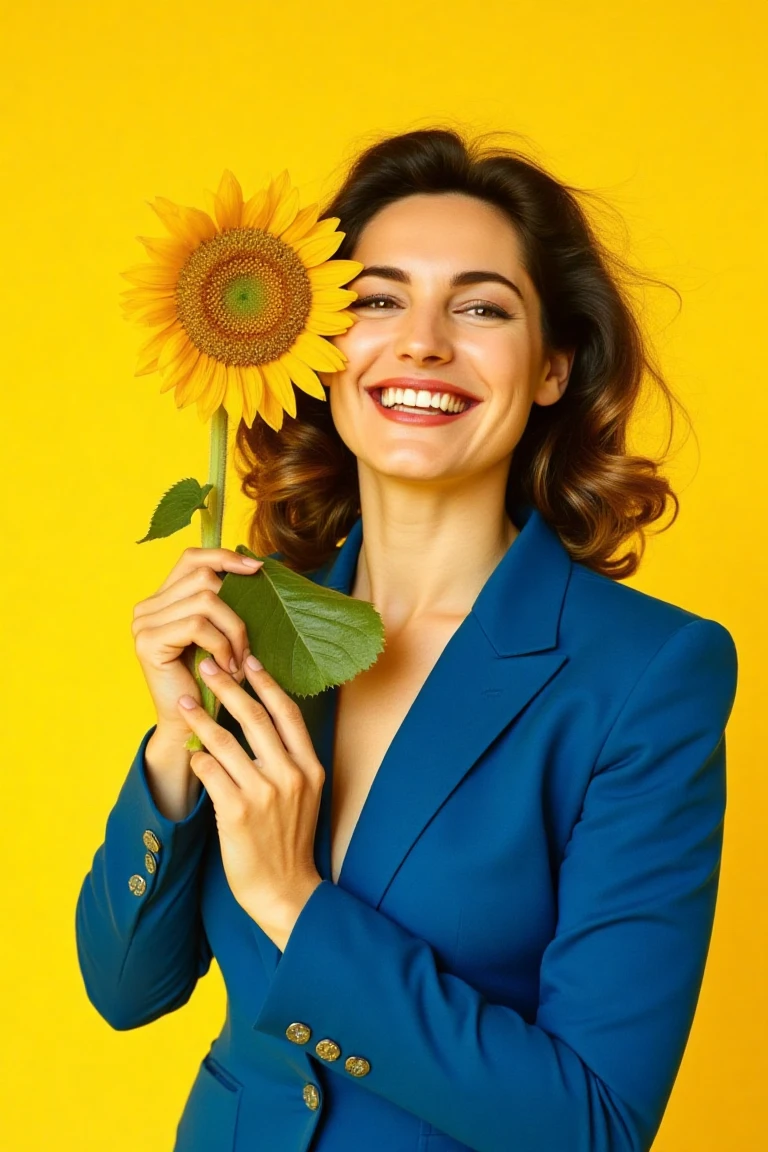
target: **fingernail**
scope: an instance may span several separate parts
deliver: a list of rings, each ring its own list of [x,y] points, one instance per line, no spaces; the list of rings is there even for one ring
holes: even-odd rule
[[[219,667],[212,658],[207,657],[199,663],[199,669],[206,674],[211,675],[219,671]]]
[[[249,654],[244,663],[253,671],[260,670],[263,668],[263,665],[256,657],[251,654]]]
[[[248,567],[252,568],[256,568],[262,565],[262,561],[249,557],[242,556],[241,559],[243,564]]]
[[[233,656],[230,661],[230,671],[234,674],[238,673],[239,667],[236,661]]]

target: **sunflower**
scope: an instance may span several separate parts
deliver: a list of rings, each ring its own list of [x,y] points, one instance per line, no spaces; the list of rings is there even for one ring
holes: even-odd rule
[[[275,430],[281,430],[284,412],[296,417],[296,400],[292,385],[322,400],[327,398],[316,371],[339,372],[346,364],[346,356],[324,337],[345,332],[355,321],[345,308],[358,294],[340,287],[363,269],[358,261],[330,259],[346,234],[336,231],[339,217],[318,218],[317,204],[298,209],[299,196],[285,170],[246,202],[237,178],[226,169],[213,197],[210,214],[198,208],[179,206],[160,196],[151,204],[171,238],[138,237],[151,260],[121,274],[134,286],[122,294],[126,317],[157,330],[140,350],[136,376],[158,371],[163,379],[161,393],[173,388],[178,409],[196,402],[201,420],[208,421],[221,405],[234,420],[244,419],[249,428],[258,414]]]

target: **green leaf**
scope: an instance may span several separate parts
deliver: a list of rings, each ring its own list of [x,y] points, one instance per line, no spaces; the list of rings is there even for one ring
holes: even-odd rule
[[[210,482],[202,487],[196,479],[186,477],[173,485],[162,497],[153,514],[148,532],[138,543],[170,535],[190,524],[192,515],[196,510],[205,508],[205,499],[213,486]]]
[[[285,691],[298,696],[312,696],[352,678],[372,665],[384,648],[384,625],[380,615],[372,604],[319,585],[273,558],[255,557],[263,560],[263,565],[254,576],[227,572],[219,589],[218,595],[246,624],[249,648]],[[243,555],[256,556],[246,546],[238,545],[235,551]]]

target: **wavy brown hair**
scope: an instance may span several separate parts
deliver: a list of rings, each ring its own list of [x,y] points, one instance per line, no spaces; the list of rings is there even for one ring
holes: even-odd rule
[[[520,502],[533,504],[556,532],[573,560],[618,580],[635,574],[645,549],[645,528],[664,514],[668,499],[675,506],[669,528],[679,513],[679,500],[658,468],[665,461],[627,452],[628,425],[640,404],[642,385],[648,379],[667,404],[671,429],[664,452],[669,449],[674,425],[673,405],[677,403],[690,427],[690,418],[662,376],[624,283],[633,279],[656,284],[664,283],[634,269],[599,239],[579,199],[594,194],[560,182],[530,157],[514,148],[489,142],[492,132],[470,140],[453,128],[426,128],[389,136],[372,144],[354,159],[342,184],[320,215],[338,217],[345,236],[335,258],[351,258],[364,227],[381,208],[410,194],[461,192],[502,208],[518,232],[524,266],[541,300],[541,332],[545,349],[576,349],[567,388],[555,405],[532,405],[526,427],[513,453],[506,491],[507,514]],[[250,429],[242,419],[237,430],[235,459],[242,491],[256,503],[249,529],[249,546],[260,555],[276,550],[287,567],[305,573],[322,567],[361,512],[356,458],[337,434],[328,403],[296,389],[297,417],[286,415],[279,433],[257,417]],[[615,559],[613,554],[634,535],[639,535],[639,550],[629,549]]]

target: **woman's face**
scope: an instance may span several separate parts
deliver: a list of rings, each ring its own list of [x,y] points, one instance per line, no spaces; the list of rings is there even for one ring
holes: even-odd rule
[[[413,479],[458,478],[481,472],[509,459],[525,428],[532,402],[547,405],[557,401],[565,388],[573,353],[545,354],[541,341],[539,300],[522,266],[516,230],[500,209],[471,196],[447,193],[412,195],[384,207],[367,224],[351,257],[365,264],[362,273],[347,285],[359,294],[350,307],[357,320],[348,331],[331,339],[349,358],[343,373],[318,373],[329,389],[332,418],[341,438],[360,461],[379,473]],[[458,386],[477,401],[462,414],[439,423],[404,422],[387,418],[369,388],[388,380],[405,381],[391,386],[404,388],[440,384],[442,392]]]

